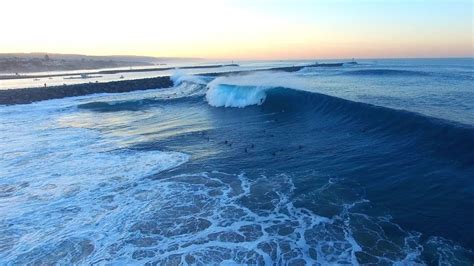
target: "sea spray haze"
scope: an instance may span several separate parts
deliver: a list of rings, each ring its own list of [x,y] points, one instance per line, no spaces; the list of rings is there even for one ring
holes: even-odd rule
[[[279,72],[256,72],[219,77],[211,81],[208,85],[208,89],[206,93],[206,100],[211,106],[220,107],[244,107],[257,104],[260,105],[265,101],[266,95],[266,91],[273,88],[281,87],[283,84],[287,88],[299,89],[310,88],[311,80],[296,76],[293,73]]]
[[[100,94],[40,102],[28,105],[0,106],[0,215],[0,261],[4,263],[115,264],[159,263],[168,264],[340,264],[432,264],[471,265],[474,261],[474,89],[474,69],[472,59],[427,60],[369,60],[337,68],[309,67],[294,73],[258,71],[244,74],[208,75],[190,76],[180,72],[174,75],[174,88],[114,94]]]

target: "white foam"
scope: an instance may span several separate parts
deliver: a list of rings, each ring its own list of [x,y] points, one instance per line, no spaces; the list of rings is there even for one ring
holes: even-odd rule
[[[99,131],[66,125],[60,122],[64,116],[73,121],[77,111],[74,107],[77,99],[65,99],[29,105],[27,109],[22,106],[1,107],[0,112],[1,131],[0,140],[0,177],[0,259],[0,263],[16,261],[20,264],[34,262],[69,264],[76,260],[80,261],[91,252],[98,252],[121,236],[120,227],[140,212],[144,206],[138,207],[130,204],[129,197],[139,197],[141,190],[153,188],[150,181],[147,177],[176,167],[188,161],[190,156],[179,152],[141,151],[119,147],[120,137],[100,134]],[[112,234],[112,240],[103,235]]]
[[[175,70],[171,76],[172,77],[170,77],[173,82],[174,86],[177,86],[183,83],[193,83],[198,84],[205,85],[206,83],[203,79],[198,76],[194,75],[187,74],[184,72],[179,70]]]
[[[206,95],[206,100],[211,106],[218,107],[237,107],[242,108],[251,105],[260,105],[266,100],[266,90],[279,87],[302,90],[307,90],[311,85],[306,79],[295,74],[283,72],[256,72],[251,74],[241,75],[235,75],[218,77],[209,83]]]
[[[209,105],[216,107],[237,107],[242,108],[251,105],[260,105],[265,101],[266,95],[265,90],[268,88],[262,87],[238,86],[223,84],[219,84],[210,86],[206,94],[206,99]]]
[[[418,236],[405,232],[385,218],[375,217],[356,212],[357,206],[370,203],[363,199],[347,202],[338,199],[333,202],[320,202],[311,206],[330,206],[336,209],[342,205],[342,212],[332,217],[324,217],[308,209],[298,206],[292,177],[281,175],[255,178],[242,174],[228,174],[219,172],[178,174],[162,173],[186,162],[190,156],[179,152],[145,151],[132,150],[121,146],[121,137],[94,130],[79,128],[73,125],[104,129],[111,126],[117,134],[117,127],[129,127],[131,119],[139,117],[137,113],[105,114],[89,114],[92,122],[82,121],[74,106],[85,98],[74,98],[49,101],[25,106],[0,107],[0,194],[0,264],[16,263],[61,264],[143,264],[147,262],[159,262],[165,264],[289,264],[293,263],[318,264],[359,264],[357,253],[363,251],[381,264],[420,264],[421,246],[437,249],[442,264],[464,255],[461,247],[452,248],[452,242],[431,238],[426,245],[421,244]],[[328,197],[341,195],[341,178],[328,178],[320,189],[312,192],[310,200],[323,201]],[[262,92],[277,85],[272,80],[249,82],[238,77],[227,77],[216,83],[259,88]],[[134,92],[120,95],[90,96],[85,99],[118,100],[134,100],[143,98],[142,93]],[[172,88],[159,91],[145,92],[146,96],[165,98],[176,92]],[[234,106],[236,98],[221,96],[223,105]],[[243,95],[244,100],[262,97],[257,91]],[[389,244],[385,245],[367,245],[360,239]],[[299,81],[285,86],[300,89]],[[385,234],[397,232],[396,238]],[[117,124],[107,121],[104,117],[114,120]]]

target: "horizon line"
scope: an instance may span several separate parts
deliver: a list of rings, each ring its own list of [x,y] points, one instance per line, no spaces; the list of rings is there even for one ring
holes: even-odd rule
[[[272,58],[245,58],[241,59],[237,58],[215,58],[180,56],[161,56],[149,55],[127,54],[94,54],[72,53],[50,52],[8,52],[4,53],[0,53],[0,56],[4,55],[17,54],[33,55],[33,54],[56,55],[71,55],[93,57],[127,57],[125,56],[134,57],[147,57],[159,59],[177,59],[200,60],[214,60],[241,61],[301,61],[324,60],[346,60],[350,59],[365,60],[378,60],[401,59],[474,59],[474,55],[464,55],[428,56],[415,56],[399,57],[395,56],[375,57],[325,57],[303,58],[286,58],[282,59]]]

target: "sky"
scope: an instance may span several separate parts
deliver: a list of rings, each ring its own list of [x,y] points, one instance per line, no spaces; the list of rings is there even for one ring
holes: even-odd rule
[[[49,0],[2,0],[0,16],[0,53],[23,52],[73,53],[95,55],[144,55],[164,57],[192,57],[216,59],[307,59],[341,58],[452,57],[474,57],[473,39],[474,9],[474,0],[297,0],[193,0],[83,0],[79,1]]]

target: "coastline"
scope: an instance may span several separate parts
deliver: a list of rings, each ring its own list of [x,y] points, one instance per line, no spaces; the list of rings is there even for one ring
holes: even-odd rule
[[[163,76],[159,77],[105,82],[87,83],[46,87],[24,88],[0,90],[0,105],[28,104],[34,102],[93,94],[98,93],[120,93],[141,90],[146,90],[168,88],[173,86],[170,76]],[[262,69],[233,71],[196,74],[197,75],[204,75],[214,77],[232,74],[240,74],[261,71],[271,71],[294,72],[298,71],[306,67],[333,67],[336,65],[330,64],[312,64],[308,65],[283,67],[278,67]],[[199,67],[181,67],[181,69],[192,68],[201,68]],[[225,65],[213,66],[217,68]],[[343,66],[338,63],[337,66]]]
[[[175,69],[189,69],[212,68],[216,68],[232,66],[239,66],[236,64],[221,64],[217,65],[210,65],[194,66],[172,67],[145,68],[133,69],[123,69],[101,70],[91,72],[81,73],[71,73],[49,74],[37,74],[15,75],[0,75],[0,80],[24,79],[35,78],[43,78],[54,77],[71,76],[84,74],[91,75],[109,74],[128,73],[140,72],[159,71],[163,71]]]
[[[121,93],[142,90],[168,88],[174,86],[169,76],[158,77],[141,79],[115,81],[100,83],[85,83],[69,85],[65,85],[46,87],[24,88],[0,90],[0,105],[4,105],[27,104],[39,101],[64,98],[69,97],[81,96],[98,93]],[[298,71],[305,67],[311,66],[313,65],[306,65],[304,66],[298,66],[282,67],[254,70],[235,71],[215,73],[204,73],[201,75],[212,76],[216,76],[232,74],[239,74],[257,71],[276,71],[293,72]]]
[[[84,83],[80,84],[30,88],[14,89],[0,90],[0,105],[4,105],[27,104],[39,101],[86,95],[98,93],[120,93],[141,90],[145,90],[172,87],[173,83],[169,76],[160,77],[132,80],[114,81],[102,83]]]
[[[474,118],[453,94],[464,95],[472,80],[469,62],[445,61],[436,63],[420,61],[395,61],[335,69],[321,69],[322,65],[296,64],[272,64],[220,69],[128,75],[129,79],[77,80],[83,84],[63,86],[62,91],[52,85],[37,88],[30,94],[47,94],[51,88],[58,91],[46,97],[60,98],[84,94],[78,97],[0,107],[0,116],[4,126],[0,156],[5,159],[4,202],[21,199],[27,202],[6,212],[15,232],[49,218],[47,225],[32,228],[32,233],[47,235],[58,225],[65,224],[64,230],[46,239],[39,235],[34,242],[21,241],[0,255],[0,260],[22,263],[30,261],[66,262],[84,245],[90,252],[72,258],[80,263],[94,263],[102,259],[99,247],[114,248],[117,242],[127,248],[119,251],[132,264],[142,261],[143,241],[160,240],[146,243],[154,252],[145,260],[171,262],[166,243],[178,243],[183,246],[196,244],[196,238],[175,229],[190,230],[205,241],[192,250],[216,250],[226,246],[225,253],[255,257],[254,252],[229,245],[227,236],[245,235],[237,239],[242,245],[265,246],[271,241],[295,242],[303,235],[311,247],[318,242],[316,249],[339,242],[341,249],[330,249],[323,255],[314,253],[314,260],[331,256],[339,262],[364,264],[379,261],[396,262],[413,254],[413,263],[431,263],[441,255],[442,260],[465,264],[474,260],[472,230],[464,230],[464,225],[471,222],[471,217],[464,215],[471,206],[474,149]],[[217,226],[230,209],[234,213],[241,213],[232,222],[236,224],[223,231]],[[379,257],[386,248],[374,250],[367,239],[391,242],[389,256]],[[94,228],[76,222],[75,217],[95,217],[98,213],[102,218]],[[259,226],[246,224],[245,221],[267,221],[267,210],[278,218]],[[178,219],[190,208],[201,220]],[[172,206],[164,216],[159,216],[151,206]],[[101,238],[101,232],[114,232],[115,228],[123,229],[125,234]],[[45,210],[35,212],[38,191]],[[36,250],[51,250],[61,255],[51,258]],[[197,259],[219,263],[220,253],[215,261],[205,253]],[[289,260],[295,261],[306,255],[300,249]],[[269,252],[262,254],[273,261],[283,261]],[[114,264],[114,253],[103,255]],[[305,206],[281,211],[281,206]],[[425,212],[407,211],[404,205]],[[360,215],[365,216],[350,223],[345,222]],[[20,83],[12,89],[29,88]],[[238,263],[252,263],[256,261],[234,260]],[[456,70],[445,66],[460,64]],[[467,96],[464,105],[473,104]],[[284,225],[285,235],[281,234],[280,225]],[[428,177],[433,186],[425,186]],[[68,241],[67,249],[62,249],[64,241]],[[169,225],[170,217],[178,222]],[[0,81],[6,89],[10,83]],[[167,192],[157,196],[156,190]],[[196,205],[188,205],[194,197]]]

